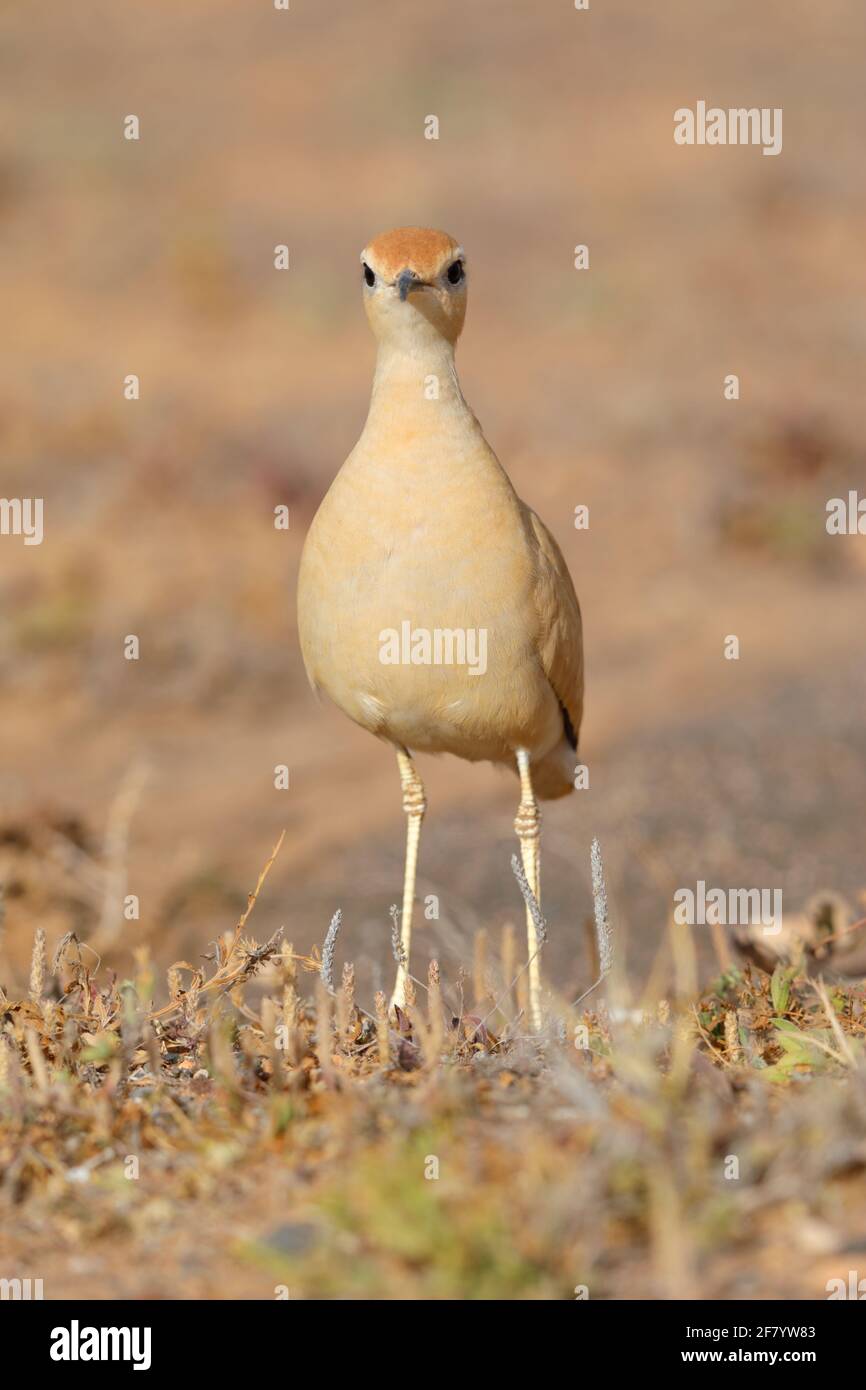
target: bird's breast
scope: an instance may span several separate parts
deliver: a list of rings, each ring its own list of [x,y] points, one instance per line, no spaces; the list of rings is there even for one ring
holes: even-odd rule
[[[537,622],[533,600],[534,573],[521,508],[504,472],[486,446],[447,457],[404,455],[401,467],[374,454],[353,455],[335,480],[310,529],[304,549],[299,582],[299,625],[302,649],[310,676],[356,723],[412,747],[494,759],[519,731],[543,726],[543,739],[557,733],[558,711],[538,665],[535,642]]]

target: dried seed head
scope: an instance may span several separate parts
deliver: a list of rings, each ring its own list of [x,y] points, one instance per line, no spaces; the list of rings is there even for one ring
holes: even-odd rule
[[[35,934],[31,963],[29,989],[31,1001],[36,1002],[42,999],[46,969],[46,936],[44,928],[38,927]]]
[[[335,948],[342,921],[342,913],[339,908],[333,915],[323,944],[320,977],[328,992],[333,995],[335,990],[333,975]]]
[[[401,919],[399,910],[395,904],[389,908],[392,924],[391,939],[393,956],[398,966],[405,968],[407,963],[401,939]]]
[[[612,965],[612,937],[609,923],[608,908],[601,851],[598,839],[593,837],[591,848],[591,867],[596,934],[598,947],[599,975],[602,979],[609,973]]]
[[[289,943],[284,941],[281,946],[280,957],[280,963],[283,974],[283,981],[285,985],[296,980],[296,965],[293,952],[293,943]]]
[[[742,1051],[740,1042],[738,1018],[736,1009],[729,1009],[725,1012],[724,1021],[724,1030],[726,1049],[729,1061],[733,1064],[739,1063],[742,1059]]]
[[[531,916],[534,926],[538,952],[542,949],[547,942],[548,932],[546,921],[543,916],[530,886],[520,859],[515,853],[511,859],[511,866],[521,892]]]

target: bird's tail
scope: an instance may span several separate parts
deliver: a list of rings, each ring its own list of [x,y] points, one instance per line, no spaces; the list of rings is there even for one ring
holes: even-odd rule
[[[544,800],[557,799],[569,794],[574,788],[575,770],[578,760],[576,751],[565,738],[542,759],[532,764],[532,778],[533,788],[537,797]]]

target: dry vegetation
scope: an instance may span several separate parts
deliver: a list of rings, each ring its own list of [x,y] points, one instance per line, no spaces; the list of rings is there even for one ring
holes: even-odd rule
[[[582,1284],[592,1297],[825,1297],[825,1282],[858,1265],[849,1230],[864,1214],[866,991],[812,978],[804,962],[728,971],[697,999],[686,995],[694,966],[688,934],[670,937],[683,997],[638,1003],[613,973],[607,1003],[588,1011],[551,998],[547,1033],[531,1038],[522,1025],[522,972],[510,931],[495,952],[480,933],[471,974],[445,982],[434,963],[406,1011],[388,1015],[383,996],[360,1008],[351,963],[334,981],[339,919],[335,918],[320,956],[299,956],[279,933],[258,945],[247,925],[273,856],[237,925],[210,944],[199,965],[178,961],[168,973],[168,1002],[153,1004],[160,992],[146,947],[138,950],[128,979],[102,970],[92,950],[70,932],[51,945],[37,929],[28,990],[0,992],[0,1210],[14,1272],[46,1278],[46,1296],[248,1296],[415,1298],[571,1298]]]

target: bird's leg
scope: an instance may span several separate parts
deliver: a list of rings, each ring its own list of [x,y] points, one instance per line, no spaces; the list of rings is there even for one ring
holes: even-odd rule
[[[423,784],[408,752],[403,749],[397,749],[397,756],[403,795],[403,808],[407,816],[407,834],[403,899],[400,932],[401,960],[398,966],[396,981],[390,1004],[405,1007],[406,990],[409,976],[409,960],[417,862],[421,825],[426,808],[426,801]]]
[[[521,748],[516,754],[521,786],[521,798],[515,822],[515,831],[519,839],[523,864],[528,882],[536,901],[540,905],[540,813],[532,787],[529,753]],[[541,1028],[540,976],[539,947],[535,924],[528,906],[526,912],[529,964],[528,968],[529,984],[529,1008],[532,1027],[537,1031]]]

